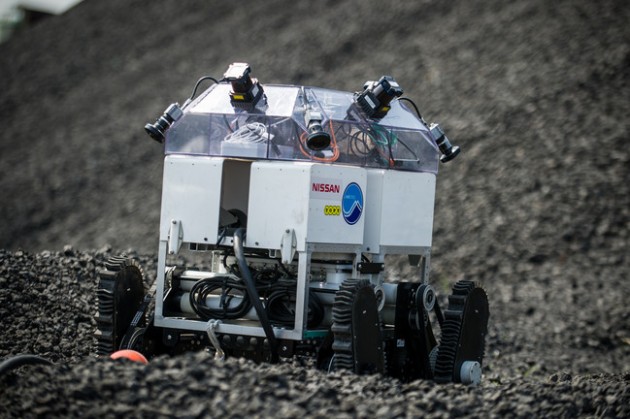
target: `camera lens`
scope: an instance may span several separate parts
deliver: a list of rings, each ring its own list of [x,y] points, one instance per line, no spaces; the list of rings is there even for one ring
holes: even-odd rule
[[[457,157],[460,152],[460,147],[452,145],[441,127],[437,124],[432,124],[429,128],[431,133],[434,138],[439,149],[442,154],[439,160],[443,163],[447,163]]]
[[[177,103],[170,105],[156,121],[154,124],[147,123],[144,128],[148,135],[157,142],[162,143],[165,141],[165,134],[172,124],[180,118],[183,114],[182,110]]]
[[[307,145],[309,149],[318,151],[326,148],[330,145],[331,141],[330,135],[323,130],[321,123],[318,121],[314,121],[309,124],[308,128]]]

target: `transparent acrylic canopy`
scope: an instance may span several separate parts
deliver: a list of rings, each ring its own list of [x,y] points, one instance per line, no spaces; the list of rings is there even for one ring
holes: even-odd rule
[[[252,109],[243,109],[231,103],[229,93],[232,86],[228,83],[220,83],[212,86],[186,107],[183,115],[166,133],[166,153],[231,157],[249,159],[256,159],[306,161],[436,173],[439,159],[439,151],[425,123],[400,101],[396,98],[390,103],[391,109],[382,119],[367,119],[355,104],[353,93],[320,88],[282,85],[263,85],[265,96]],[[310,150],[306,144],[307,130],[306,109],[320,113],[322,129],[330,135],[330,146],[318,151]]]

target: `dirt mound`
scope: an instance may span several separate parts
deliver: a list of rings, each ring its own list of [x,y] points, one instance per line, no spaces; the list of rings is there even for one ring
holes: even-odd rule
[[[0,409],[10,417],[41,416],[49,417],[154,416],[179,417],[268,417],[325,416],[360,417],[426,416],[431,417],[508,415],[517,417],[568,416],[597,416],[624,417],[630,414],[630,372],[620,373],[627,365],[628,351],[615,347],[613,331],[608,329],[606,347],[590,351],[586,348],[600,346],[597,333],[591,333],[588,342],[583,343],[556,336],[550,339],[553,329],[534,316],[541,328],[528,324],[524,331],[535,345],[527,346],[507,330],[520,327],[521,321],[515,316],[494,315],[485,377],[481,387],[469,388],[459,385],[437,385],[429,381],[403,382],[378,375],[359,376],[343,371],[328,374],[296,360],[274,365],[254,363],[234,358],[221,363],[205,352],[184,354],[173,358],[159,356],[146,366],[123,360],[114,361],[94,358],[94,311],[96,284],[93,278],[112,254],[109,249],[87,253],[66,248],[63,252],[44,252],[36,254],[0,251],[0,316],[4,333],[0,341],[0,360],[19,353],[33,353],[55,362],[53,366],[27,366],[0,375]],[[155,273],[155,259],[132,253],[142,263],[150,277]],[[594,318],[587,316],[579,328],[587,327]],[[617,355],[621,364],[608,364]],[[610,323],[600,322],[599,327],[612,327]],[[503,306],[500,300],[493,305]]]

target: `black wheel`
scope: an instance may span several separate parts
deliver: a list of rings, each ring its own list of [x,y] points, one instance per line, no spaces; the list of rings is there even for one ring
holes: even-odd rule
[[[476,362],[480,367],[483,361],[485,346],[485,338],[489,314],[488,299],[484,290],[471,281],[463,280],[457,282],[453,288],[453,293],[449,297],[449,307],[444,313],[444,321],[442,325],[442,335],[435,362],[434,380],[439,383],[454,382],[463,382],[459,372],[464,362]]]
[[[105,264],[106,268],[99,272],[99,283],[97,291],[98,307],[96,336],[97,340],[97,355],[106,356],[119,349],[123,339],[145,296],[143,272],[138,262],[131,258],[119,257],[113,257]]]
[[[332,346],[334,353],[332,364],[333,369],[349,369],[359,374],[368,373],[385,372],[384,344],[381,334],[381,323],[378,311],[378,304],[373,285],[368,280],[348,279],[342,283],[336,294],[333,309],[333,324],[331,328],[334,338]]]

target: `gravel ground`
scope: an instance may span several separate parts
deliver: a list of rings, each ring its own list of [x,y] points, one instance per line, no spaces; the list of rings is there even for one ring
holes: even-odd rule
[[[38,354],[55,362],[53,366],[28,366],[0,378],[0,417],[58,416],[261,416],[434,417],[630,416],[630,257],[630,175],[629,126],[630,8],[622,1],[514,1],[396,2],[386,7],[374,1],[325,2],[315,11],[300,3],[279,0],[235,6],[214,1],[155,2],[88,0],[62,17],[46,20],[0,45],[0,114],[4,123],[0,138],[0,249],[0,290],[0,360],[22,353]],[[140,260],[150,278],[154,274],[163,150],[141,132],[144,123],[154,120],[169,102],[186,98],[196,78],[205,74],[220,76],[231,61],[249,61],[260,81],[317,85],[350,90],[382,74],[393,74],[429,121],[439,121],[464,152],[456,161],[442,167],[438,179],[431,281],[438,290],[446,293],[455,280],[466,277],[482,283],[490,298],[491,317],[482,385],[475,388],[418,381],[407,384],[378,376],[328,375],[295,362],[272,366],[231,359],[219,365],[204,353],[154,359],[148,366],[94,358],[95,275],[108,257],[126,251]],[[410,276],[404,267],[392,267],[391,276]]]

